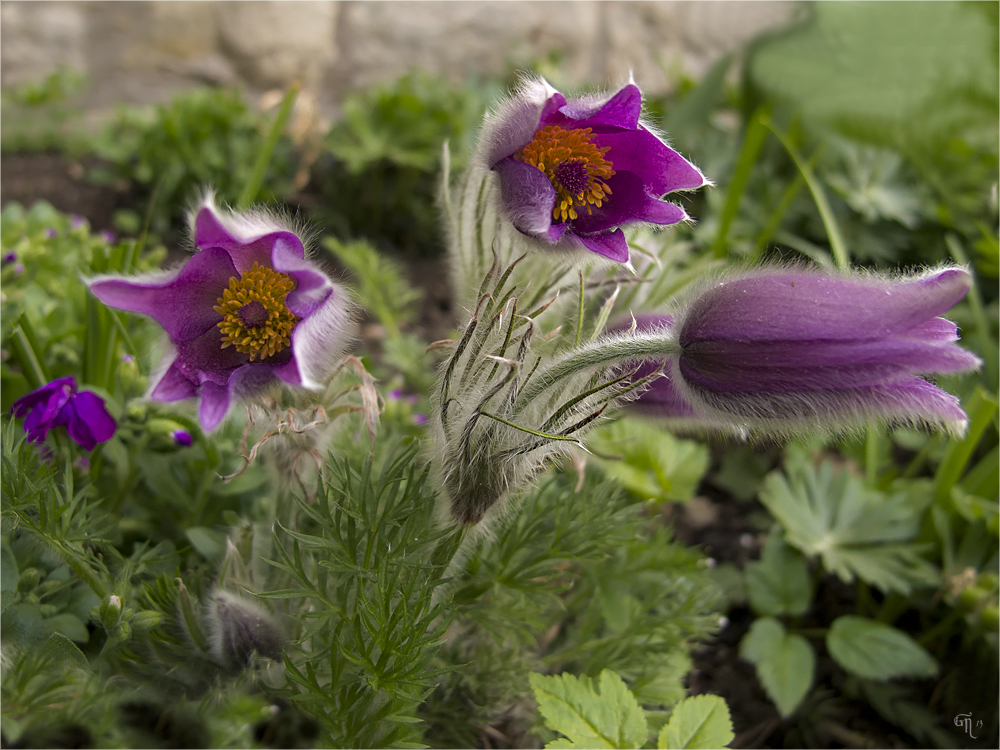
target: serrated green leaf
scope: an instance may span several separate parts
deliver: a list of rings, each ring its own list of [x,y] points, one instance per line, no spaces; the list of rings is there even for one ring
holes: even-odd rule
[[[837,618],[833,623],[826,637],[827,648],[832,658],[847,671],[865,679],[886,680],[898,677],[929,677],[937,674],[938,666],[933,657],[907,634],[893,627],[864,617],[847,615]]]
[[[632,691],[641,705],[670,707],[683,699],[688,691],[683,682],[692,669],[692,660],[686,652],[680,649],[676,649],[664,654],[657,655],[652,660],[655,668],[650,676],[636,678],[632,684]]]
[[[764,547],[760,562],[747,563],[745,570],[747,594],[752,607],[759,615],[789,615],[796,616],[804,614],[808,609],[811,598],[811,589],[808,567],[805,560],[799,552],[792,548],[778,535],[771,534]]]
[[[725,700],[718,696],[705,694],[687,698],[679,703],[674,709],[667,724],[660,731],[657,747],[663,750],[681,750],[689,748],[718,748],[727,746],[734,738],[730,713]]]
[[[633,748],[641,746],[647,740],[647,726],[644,714],[636,699],[619,676],[610,670],[603,670],[599,677],[599,694],[595,691],[593,681],[587,676],[577,677],[568,673],[551,677],[531,672],[529,679],[546,726],[565,735],[569,740],[557,740],[558,744],[550,743],[547,747]]]
[[[42,646],[41,651],[44,656],[58,663],[71,660],[76,666],[89,667],[88,660],[81,650],[71,640],[61,633],[57,632],[49,636]]]
[[[800,450],[788,449],[786,472],[774,472],[766,477],[760,496],[761,501],[784,527],[786,541],[808,556],[820,556],[825,569],[847,582],[856,577],[884,591],[895,591],[906,594],[918,586],[935,585],[940,578],[936,568],[920,555],[923,546],[908,542],[917,535],[922,511],[932,500],[930,483],[910,481],[889,495],[867,488],[859,478],[827,461],[815,468]]]
[[[781,623],[773,618],[767,617],[756,620],[740,643],[740,657],[755,664],[759,680],[783,717],[791,715],[802,701],[812,683],[815,667],[815,653],[806,639],[800,635],[787,633]]]

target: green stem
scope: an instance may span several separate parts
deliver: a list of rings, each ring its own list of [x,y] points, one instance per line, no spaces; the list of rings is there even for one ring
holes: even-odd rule
[[[849,267],[849,259],[845,244],[826,195],[809,162],[803,159],[788,137],[773,124],[769,119],[765,119],[764,124],[782,144],[798,168],[808,187],[819,212],[830,243],[832,253],[837,267],[843,271]]]
[[[273,125],[259,153],[250,178],[239,198],[236,208],[245,209],[256,199],[270,160],[288,120],[301,86],[297,81],[288,91],[282,102]]]
[[[24,374],[33,390],[39,388],[50,380],[41,363],[32,342],[33,336],[29,336],[23,327],[27,322],[26,316],[22,316],[21,321],[14,330],[12,340],[18,359],[29,368]]]
[[[713,254],[719,259],[727,256],[727,240],[730,227],[737,214],[740,201],[749,179],[752,168],[760,153],[766,133],[769,109],[766,105],[757,109],[751,117],[745,133],[741,150],[727,193],[720,221],[718,234],[713,245]]]
[[[973,282],[968,293],[969,306],[976,326],[975,336],[977,341],[979,352],[984,357],[984,376],[986,385],[997,384],[998,372],[997,350],[996,343],[991,336],[989,324],[982,297],[977,284]],[[945,241],[952,256],[957,263],[971,268],[968,258],[958,239],[952,232],[945,234]]]

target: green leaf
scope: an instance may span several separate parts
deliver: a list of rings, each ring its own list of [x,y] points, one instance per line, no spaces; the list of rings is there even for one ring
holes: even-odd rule
[[[48,618],[42,622],[47,630],[56,634],[60,634],[72,641],[85,643],[89,640],[90,634],[85,624],[79,618],[72,614],[66,613],[61,613]]]
[[[807,640],[800,635],[787,633],[781,623],[773,618],[767,617],[756,620],[740,644],[740,657],[755,664],[759,680],[783,717],[791,715],[802,701],[812,684],[815,668],[815,654]]]
[[[88,660],[81,650],[71,640],[61,633],[57,632],[49,636],[41,648],[42,655],[58,663],[66,661],[72,661],[78,666],[85,667],[89,666]]]
[[[968,118],[995,123],[997,80],[994,28],[972,6],[976,3],[906,3],[813,3],[811,20],[801,27],[757,47],[747,67],[751,78],[769,94],[795,103],[807,119],[830,124],[856,137],[862,135],[880,142],[911,135],[951,137]],[[944,92],[951,92],[954,102],[950,112],[928,112],[928,106]]]
[[[662,428],[641,420],[625,418],[593,430],[586,444],[598,457],[597,461],[607,474],[619,480],[631,492],[640,498],[670,501],[685,501],[691,498],[709,466],[708,448],[699,443],[677,438]]]
[[[11,551],[7,545],[3,544],[0,548],[0,590],[5,591],[16,591],[19,578],[19,572],[17,563]]]
[[[632,683],[632,691],[641,704],[648,707],[653,705],[668,707],[676,704],[686,696],[687,692],[684,682],[693,667],[691,658],[684,650],[675,649],[665,653],[647,657],[644,661],[653,665],[652,674],[638,676]]]
[[[849,615],[836,618],[829,631],[826,640],[828,650],[832,658],[847,671],[865,679],[886,680],[897,677],[929,677],[938,674],[938,665],[932,656],[907,634],[893,627],[867,618]]]
[[[213,562],[221,562],[226,550],[226,535],[219,531],[205,527],[193,527],[185,530],[185,535],[193,547],[206,559]]]
[[[637,701],[620,677],[610,670],[603,670],[599,677],[600,695],[595,691],[593,681],[586,675],[579,677],[569,674],[546,676],[531,672],[529,679],[546,726],[565,735],[569,740],[558,740],[546,747],[632,748],[641,746],[647,739],[647,726],[644,714]]]
[[[667,724],[662,728],[658,738],[657,747],[661,749],[679,750],[689,748],[718,748],[727,746],[734,738],[730,713],[725,701],[719,696],[706,694],[687,698],[678,704],[674,709]]]
[[[747,593],[751,606],[759,615],[787,615],[798,616],[804,614],[808,609],[811,598],[811,589],[807,563],[800,553],[785,543],[781,536],[772,534],[765,545],[760,562],[747,563],[745,570]]]
[[[910,542],[918,533],[922,512],[931,499],[930,485],[911,481],[900,485],[899,490],[889,495],[867,488],[861,479],[827,461],[815,468],[802,451],[789,448],[785,472],[774,472],[766,477],[760,496],[761,501],[783,526],[787,542],[809,556],[820,556],[824,568],[846,582],[858,578],[884,591],[895,591],[907,594],[917,586],[934,586],[940,578],[936,568],[920,555],[922,546]]]

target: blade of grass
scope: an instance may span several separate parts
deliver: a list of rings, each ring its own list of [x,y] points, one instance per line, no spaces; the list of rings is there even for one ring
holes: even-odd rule
[[[727,256],[727,240],[730,227],[737,214],[740,201],[753,167],[757,160],[767,132],[768,114],[769,110],[765,105],[756,110],[751,117],[745,133],[743,143],[733,176],[728,188],[717,235],[713,247],[713,254],[719,259]]]
[[[849,259],[845,244],[826,195],[809,162],[803,159],[785,133],[779,129],[765,116],[762,124],[773,133],[783,145],[802,175],[812,195],[827,233],[835,263],[840,270],[848,269]]]
[[[988,393],[981,387],[977,387],[966,408],[969,417],[969,425],[964,438],[949,440],[942,460],[935,475],[935,502],[943,503],[950,497],[951,489],[958,481],[983,433],[992,421],[998,409],[997,398]]]
[[[758,259],[764,252],[768,243],[779,227],[784,216],[801,189],[806,183],[800,171],[786,189],[770,218],[758,237],[754,253],[753,260]],[[816,154],[810,160],[810,165],[815,161]]]
[[[300,83],[296,82],[291,87],[283,99],[273,125],[258,155],[249,181],[242,192],[237,203],[237,209],[245,209],[256,199],[270,160],[281,134],[284,130],[301,87]]]
[[[998,351],[996,343],[990,334],[990,329],[982,298],[977,284],[973,283],[968,294],[969,304],[976,327],[975,336],[978,344],[979,354],[983,357],[985,366],[983,372],[984,379],[986,384],[996,384],[998,376]],[[956,262],[964,266],[971,268],[968,258],[959,240],[954,234],[949,232],[945,236],[945,241],[950,253]]]
[[[41,358],[38,354],[37,341],[27,316],[22,315],[17,326],[13,330],[10,341],[16,357],[26,368],[23,373],[32,390],[36,389],[49,382],[50,378],[44,368]]]

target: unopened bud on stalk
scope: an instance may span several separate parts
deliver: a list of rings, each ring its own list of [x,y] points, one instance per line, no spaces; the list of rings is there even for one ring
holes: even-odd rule
[[[110,633],[118,625],[122,612],[122,606],[120,598],[116,595],[109,595],[100,606],[99,615],[100,621],[106,631]]]
[[[209,605],[208,622],[210,630],[209,641],[210,651],[219,664],[232,671],[238,671],[248,666],[256,654],[275,660],[281,660],[284,640],[276,622],[261,606],[228,592],[216,591]]]
[[[503,271],[496,262],[482,284],[482,296],[439,378],[430,426],[435,455],[433,476],[455,522],[477,524],[508,495],[526,486],[549,459],[566,452],[604,414],[643,389],[658,373],[639,378],[629,364],[671,347],[670,336],[660,331],[640,333],[630,330],[604,336],[556,354],[547,353],[545,344],[534,347],[535,318],[546,311],[548,303],[520,316],[516,288],[509,283],[515,263]]]

